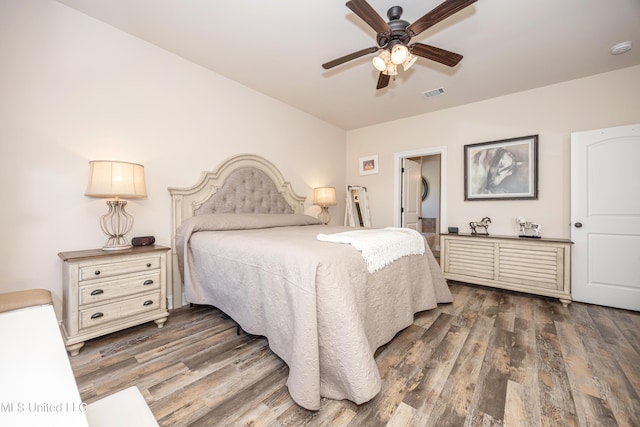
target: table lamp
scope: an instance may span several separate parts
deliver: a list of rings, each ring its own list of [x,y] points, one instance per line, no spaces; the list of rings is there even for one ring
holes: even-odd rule
[[[313,200],[313,204],[321,207],[321,211],[318,216],[318,217],[322,222],[325,226],[330,220],[330,215],[328,210],[328,206],[336,206],[336,191],[334,187],[321,187],[319,188],[314,188]]]
[[[108,211],[105,215],[101,217],[100,224],[102,231],[109,237],[102,250],[118,250],[130,248],[131,244],[125,236],[132,228],[134,221],[132,216],[125,211],[126,201],[120,199],[138,199],[147,197],[144,175],[144,166],[129,162],[96,160],[89,162],[90,169],[88,186],[85,195],[91,197],[115,199],[107,201]]]

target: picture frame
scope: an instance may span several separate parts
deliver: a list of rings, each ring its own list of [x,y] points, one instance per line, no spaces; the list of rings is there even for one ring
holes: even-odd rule
[[[378,155],[373,155],[371,156],[363,157],[359,158],[359,171],[360,175],[364,175],[377,174],[378,172]]]
[[[528,199],[537,200],[538,196],[538,134],[520,137],[500,140],[474,144],[464,145],[464,183],[465,201],[484,200],[524,200]]]

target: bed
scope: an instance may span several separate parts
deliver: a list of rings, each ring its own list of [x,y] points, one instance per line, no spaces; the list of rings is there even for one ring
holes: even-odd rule
[[[373,272],[361,253],[351,245],[320,241],[318,235],[331,236],[351,230],[347,227],[322,225],[316,218],[303,214],[304,198],[297,195],[275,166],[265,159],[252,155],[238,155],[224,162],[216,171],[204,173],[196,185],[189,188],[171,188],[173,212],[174,307],[186,303],[206,304],[217,307],[232,318],[248,333],[265,336],[272,351],[289,365],[288,389],[295,403],[309,410],[319,410],[321,397],[347,399],[359,404],[369,401],[380,391],[381,381],[374,357],[376,349],[390,341],[398,332],[413,323],[413,314],[453,300],[438,265],[422,239],[424,254],[403,256]]]

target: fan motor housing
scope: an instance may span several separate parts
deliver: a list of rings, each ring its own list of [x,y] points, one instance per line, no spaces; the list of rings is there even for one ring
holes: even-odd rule
[[[404,44],[409,43],[411,36],[407,33],[406,28],[410,25],[409,22],[400,19],[403,11],[402,7],[398,6],[392,6],[387,12],[387,16],[389,20],[388,24],[391,30],[391,33],[378,33],[377,38],[378,47],[385,47],[392,41],[396,40]]]

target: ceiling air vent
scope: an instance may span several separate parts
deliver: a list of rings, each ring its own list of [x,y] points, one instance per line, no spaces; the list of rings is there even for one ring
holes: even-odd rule
[[[445,91],[444,87],[439,87],[441,88],[438,88],[422,92],[423,95],[428,98],[437,96],[441,95],[445,93]]]

